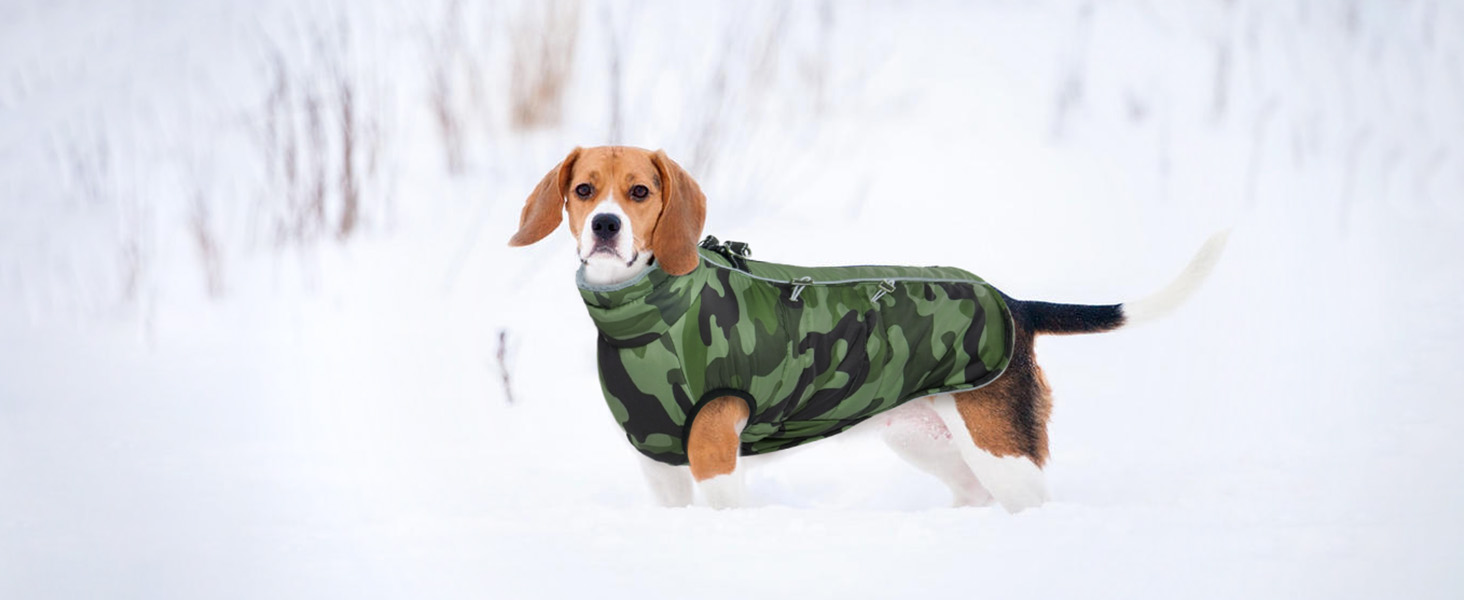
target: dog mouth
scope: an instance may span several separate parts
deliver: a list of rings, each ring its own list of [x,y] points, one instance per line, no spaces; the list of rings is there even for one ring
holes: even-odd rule
[[[618,261],[623,261],[627,267],[632,266],[639,257],[639,252],[633,252],[631,257],[627,260],[619,250],[612,246],[607,244],[596,244],[592,250],[586,257],[582,258],[582,262],[587,263],[593,259],[600,258],[605,259],[612,258]]]

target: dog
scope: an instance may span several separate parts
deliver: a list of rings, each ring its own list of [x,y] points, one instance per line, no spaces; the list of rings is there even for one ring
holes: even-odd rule
[[[773,451],[826,437],[877,416],[884,440],[900,457],[949,486],[957,506],[1000,505],[1011,513],[1039,505],[1049,498],[1042,469],[1048,458],[1047,426],[1052,394],[1032,350],[1035,335],[1101,333],[1163,316],[1181,304],[1210,273],[1224,246],[1224,232],[1210,239],[1173,283],[1141,301],[1108,305],[1075,305],[1013,299],[966,271],[945,267],[878,267],[808,268],[749,261],[740,244],[700,243],[707,201],[696,181],[663,151],[614,146],[574,149],[540,181],[527,199],[510,246],[526,246],[547,237],[567,217],[580,262],[577,283],[599,331],[600,375],[607,403],[639,453],[652,494],[665,506],[686,506],[693,502],[693,481],[711,507],[742,506],[745,496],[740,456]]]

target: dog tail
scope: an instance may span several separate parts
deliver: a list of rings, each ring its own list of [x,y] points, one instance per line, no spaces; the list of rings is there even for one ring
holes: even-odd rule
[[[1184,303],[1200,286],[1209,275],[1223,251],[1229,236],[1229,229],[1214,235],[1204,244],[1177,278],[1161,290],[1134,302],[1105,305],[1081,305],[1007,299],[1014,318],[1030,332],[1053,334],[1079,334],[1104,332],[1152,321],[1167,315]]]

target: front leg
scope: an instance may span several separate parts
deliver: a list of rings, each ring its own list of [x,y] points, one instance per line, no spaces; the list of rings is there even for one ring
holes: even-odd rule
[[[745,490],[742,475],[737,468],[740,449],[740,434],[748,419],[749,411],[747,403],[736,396],[723,396],[710,401],[697,412],[687,440],[687,452],[691,473],[708,504],[715,508],[732,508],[744,505]]]
[[[690,505],[693,499],[692,479],[689,469],[684,466],[675,466],[660,462],[637,452],[641,465],[642,472],[653,495],[663,507],[682,507]]]

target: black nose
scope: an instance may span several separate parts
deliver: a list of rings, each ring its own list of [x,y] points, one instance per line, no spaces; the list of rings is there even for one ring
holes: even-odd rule
[[[615,236],[621,228],[621,221],[616,215],[610,214],[601,214],[596,216],[592,220],[591,227],[596,237],[602,240],[607,240]]]

